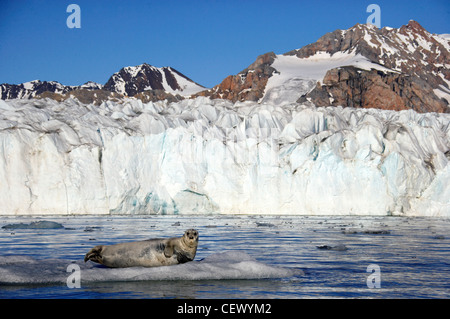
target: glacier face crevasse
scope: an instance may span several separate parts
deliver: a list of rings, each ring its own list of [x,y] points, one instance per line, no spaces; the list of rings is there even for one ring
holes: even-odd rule
[[[61,102],[50,100],[24,100],[0,101],[0,214],[144,214],[223,213],[355,215],[431,215],[450,216],[449,156],[450,144],[450,114],[419,114],[409,110],[401,112],[334,107],[314,108],[293,103],[279,106],[249,102],[234,103],[200,97],[175,103],[159,102],[146,104],[132,98],[123,103],[104,102],[101,106],[87,105],[71,99]]]

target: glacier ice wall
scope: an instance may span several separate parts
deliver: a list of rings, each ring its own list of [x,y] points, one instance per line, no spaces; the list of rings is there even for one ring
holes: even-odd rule
[[[87,105],[71,99],[61,103],[49,99],[0,101],[0,214],[169,214],[242,213],[253,214],[392,215],[450,216],[450,114],[419,114],[409,110],[400,112],[333,107],[313,108],[293,103],[281,106],[249,102],[237,103],[200,97],[175,103],[158,102],[145,104],[132,98],[123,103],[105,102],[99,106]]]

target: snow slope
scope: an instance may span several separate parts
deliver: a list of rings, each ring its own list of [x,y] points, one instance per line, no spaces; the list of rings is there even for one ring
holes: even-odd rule
[[[104,102],[99,106],[85,105],[72,98],[60,103],[49,99],[0,101],[0,214],[207,214],[212,213],[347,215],[431,215],[450,216],[449,156],[450,144],[450,114],[400,112],[333,107],[313,108],[296,104],[286,104],[281,107],[271,103],[237,103],[200,97],[169,104],[165,101],[143,104],[140,100],[128,99],[123,103]]]
[[[360,54],[342,52],[338,52],[332,55],[326,52],[319,52],[314,55],[307,58],[300,58],[293,56],[277,55],[275,61],[271,66],[277,70],[269,79],[265,89],[265,93],[262,102],[279,104],[295,102],[300,97],[314,88],[317,82],[321,82],[328,70],[339,67],[346,66],[354,66],[366,70],[374,69],[386,72],[397,72],[372,62]]]
[[[168,67],[168,68],[172,75],[176,80],[177,84],[180,86],[180,90],[175,90],[170,87],[166,82],[163,83],[165,91],[166,91],[173,94],[179,94],[183,96],[189,96],[199,92],[203,90],[205,90],[205,88],[190,80],[185,77],[180,75],[177,71],[175,71],[170,67]]]

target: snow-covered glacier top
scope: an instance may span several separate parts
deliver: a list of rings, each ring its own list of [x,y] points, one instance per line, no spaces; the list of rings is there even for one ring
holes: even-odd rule
[[[389,215],[450,216],[450,165],[450,114],[419,114],[412,111],[395,112],[372,109],[357,109],[336,107],[316,108],[293,103],[281,105],[249,102],[236,103],[199,97],[175,103],[159,102],[146,104],[136,99],[127,99],[124,103],[105,102],[99,106],[83,104],[74,99],[58,102],[49,99],[0,101],[0,214],[207,214],[230,213],[240,214]]]

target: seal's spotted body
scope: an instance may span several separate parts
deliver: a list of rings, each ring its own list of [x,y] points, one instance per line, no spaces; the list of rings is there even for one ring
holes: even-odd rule
[[[191,261],[195,258],[198,242],[198,231],[194,229],[190,229],[186,231],[182,237],[172,238],[160,238],[134,242],[121,243],[113,245],[100,245],[93,248],[84,256],[85,263],[89,260],[113,268],[136,267],[134,266],[149,267],[164,266],[173,265],[186,262]]]

